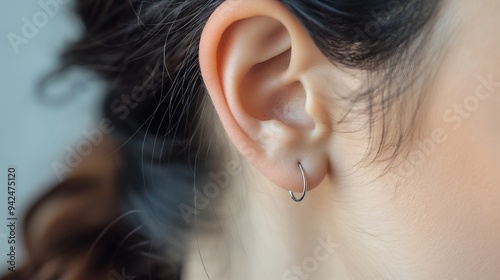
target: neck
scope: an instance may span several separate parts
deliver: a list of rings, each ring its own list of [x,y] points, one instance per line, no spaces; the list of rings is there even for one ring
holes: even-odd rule
[[[210,222],[216,228],[209,229],[202,227],[195,231],[191,239],[184,279],[213,279],[283,279],[287,280],[312,279],[370,279],[377,275],[382,279],[399,278],[404,270],[405,265],[402,261],[404,254],[399,248],[394,232],[394,225],[390,224],[391,218],[386,206],[379,199],[377,204],[372,198],[376,195],[367,191],[363,192],[347,186],[342,186],[337,182],[326,180],[300,203],[293,202],[288,194],[260,177],[252,168],[245,166],[246,174],[232,178],[232,185],[217,204],[215,215],[211,215]],[[251,185],[247,184],[247,178],[252,178]],[[357,193],[363,193],[364,197],[359,197]]]

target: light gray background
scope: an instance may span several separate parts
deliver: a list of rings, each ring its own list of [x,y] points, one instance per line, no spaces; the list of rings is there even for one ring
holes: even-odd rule
[[[56,56],[66,44],[79,36],[81,32],[80,24],[71,11],[73,3],[59,4],[57,13],[48,15],[38,1],[16,0],[18,1],[4,1],[0,13],[0,182],[0,276],[7,272],[7,202],[7,168],[12,165],[17,167],[17,184],[16,207],[18,219],[17,244],[17,265],[22,264],[21,227],[22,217],[33,200],[40,195],[52,184],[58,181],[51,164],[55,161],[62,162],[66,154],[65,147],[73,145],[83,137],[83,130],[92,126],[97,119],[98,108],[100,93],[98,85],[90,85],[77,91],[77,95],[67,104],[59,106],[48,105],[36,98],[35,85],[43,76],[55,68],[57,64]],[[33,23],[33,16],[42,18],[40,13],[47,15],[46,24],[40,26],[32,38],[25,44],[21,44],[17,54],[8,37],[10,32],[23,36],[23,16]],[[53,88],[53,92],[70,92],[73,81],[86,79],[82,73]],[[47,3],[56,0],[40,0]]]

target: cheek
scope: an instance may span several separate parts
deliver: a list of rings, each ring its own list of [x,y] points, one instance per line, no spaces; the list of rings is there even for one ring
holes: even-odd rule
[[[412,172],[400,182],[401,195],[397,199],[396,213],[400,216],[402,225],[407,231],[408,243],[416,255],[425,260],[430,269],[426,269],[427,276],[431,278],[437,274],[466,279],[489,279],[494,275],[500,275],[500,88],[487,99],[475,104],[467,97],[474,93],[473,87],[464,87],[468,90],[453,91],[453,96],[443,97],[431,111],[425,130],[428,136],[433,129],[440,128],[445,132],[445,140],[441,143],[437,143],[433,149],[424,155],[420,163],[412,166]],[[478,272],[488,273],[479,278]],[[462,275],[450,275],[459,271]],[[447,110],[453,112],[446,116]],[[423,149],[416,146],[416,151]],[[463,102],[469,102],[472,107]]]

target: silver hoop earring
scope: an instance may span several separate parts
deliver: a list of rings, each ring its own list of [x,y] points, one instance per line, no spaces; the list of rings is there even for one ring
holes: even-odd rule
[[[307,190],[307,180],[302,166],[299,161],[298,165],[300,170],[300,171],[302,175],[303,181],[303,192],[301,196],[302,197],[296,198],[291,190],[290,192],[289,190],[289,194],[292,199],[296,202],[301,202],[304,198],[306,194]]]

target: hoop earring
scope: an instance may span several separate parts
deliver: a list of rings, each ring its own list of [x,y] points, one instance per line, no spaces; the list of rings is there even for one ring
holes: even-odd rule
[[[306,194],[307,190],[307,180],[302,166],[299,161],[298,165],[303,179],[303,192],[301,196],[302,197],[296,198],[291,190],[290,192],[289,190],[289,194],[292,199],[296,202],[301,202],[304,198]]]

